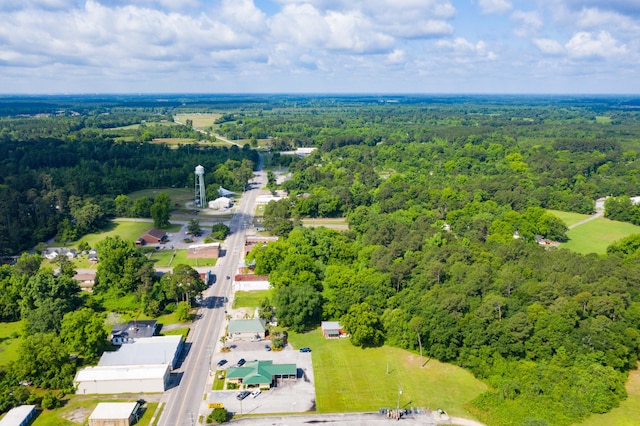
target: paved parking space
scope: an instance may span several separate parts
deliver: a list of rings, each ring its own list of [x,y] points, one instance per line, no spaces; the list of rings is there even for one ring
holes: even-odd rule
[[[264,391],[254,399],[250,396],[241,401],[236,399],[239,390],[226,391],[211,391],[208,396],[208,402],[222,402],[227,411],[246,414],[305,412],[315,409],[315,392],[311,353],[302,353],[287,346],[281,351],[266,351],[264,346],[271,342],[267,339],[259,342],[242,341],[238,342],[227,342],[227,346],[236,346],[229,352],[225,353],[217,350],[214,355],[212,362],[214,367],[220,359],[225,359],[229,362],[219,369],[225,369],[236,364],[239,359],[243,357],[246,361],[261,360],[272,360],[274,364],[284,364],[295,363],[298,370],[298,380],[287,380],[279,381],[277,386],[268,391]],[[209,386],[209,390],[213,380],[212,376]]]

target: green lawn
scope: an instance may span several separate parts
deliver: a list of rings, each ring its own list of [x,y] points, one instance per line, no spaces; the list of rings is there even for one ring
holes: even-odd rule
[[[583,220],[588,219],[591,215],[560,211],[556,210],[546,210],[561,219],[568,227]]]
[[[149,259],[154,262],[154,266],[165,267],[169,267],[167,266],[175,267],[176,265],[183,264],[191,266],[215,266],[217,259],[211,258],[187,258],[187,250],[176,250],[175,258],[173,256],[174,250],[166,249],[153,251],[150,256]]]
[[[566,248],[576,252],[585,254],[590,253],[595,253],[602,254],[606,253],[606,248],[612,243],[629,235],[640,233],[640,226],[633,225],[629,223],[614,221],[604,218],[598,218],[576,227],[568,231],[567,234],[570,239],[569,241],[560,245],[561,248]]]
[[[233,309],[242,308],[250,308],[254,309],[260,306],[260,302],[266,298],[271,298],[272,294],[272,290],[263,290],[259,291],[237,291],[234,296]]]
[[[18,321],[9,323],[5,322],[0,322],[0,365],[4,365],[18,358],[17,351],[19,344],[19,337],[22,331],[24,321]]]
[[[136,191],[126,195],[133,201],[144,196],[150,198],[155,198],[157,194],[164,193],[169,196],[174,203],[189,201],[193,201],[193,188],[190,189],[186,188],[157,188],[153,189],[147,189]]]
[[[621,402],[620,406],[612,410],[608,413],[600,415],[594,415],[578,424],[584,426],[615,425],[616,426],[634,426],[640,424],[640,371],[636,370],[631,372],[626,386],[628,397],[625,401]]]
[[[337,412],[377,411],[381,407],[396,407],[399,389],[401,388],[400,405],[405,408],[411,407],[442,408],[451,415],[473,418],[472,414],[464,406],[486,390],[487,386],[464,369],[424,358],[425,366],[420,369],[420,358],[417,354],[404,350],[387,346],[376,348],[363,349],[352,346],[348,339],[324,339],[319,329],[305,334],[289,333],[289,341],[295,349],[307,346],[311,348],[314,371],[317,409],[319,413]]]

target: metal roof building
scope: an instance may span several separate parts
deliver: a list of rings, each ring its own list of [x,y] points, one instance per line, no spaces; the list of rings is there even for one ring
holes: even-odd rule
[[[130,426],[135,418],[138,407],[138,402],[120,402],[118,403],[99,403],[92,413],[89,417],[88,422],[89,426]]]
[[[74,381],[77,387],[76,394],[106,394],[129,393],[149,393],[164,392],[168,385],[170,374],[169,364],[159,365],[139,365],[105,366],[86,367],[77,372]]]
[[[29,424],[31,420],[35,415],[36,405],[22,405],[11,409],[8,411],[4,418],[0,422],[0,426],[25,426]]]
[[[226,379],[229,381],[234,382],[248,386],[271,386],[273,382],[279,379],[297,379],[297,368],[296,364],[273,364],[273,361],[269,360],[257,361],[248,361],[241,367],[228,367]]]
[[[170,364],[171,368],[175,368],[177,362],[182,348],[182,336],[176,335],[171,336],[155,336],[147,338],[138,339],[131,343],[125,343],[116,352],[104,352],[98,364],[100,366],[146,365],[152,364]]]

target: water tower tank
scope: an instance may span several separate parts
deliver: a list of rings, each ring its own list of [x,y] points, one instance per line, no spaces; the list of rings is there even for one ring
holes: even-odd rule
[[[195,169],[195,174],[198,175],[204,175],[204,167],[200,165],[197,165]]]

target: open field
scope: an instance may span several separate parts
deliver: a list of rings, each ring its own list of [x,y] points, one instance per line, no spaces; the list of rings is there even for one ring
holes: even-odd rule
[[[157,144],[162,144],[172,146],[184,145],[189,144],[195,144],[199,143],[199,140],[188,138],[154,138],[150,143]]]
[[[188,119],[192,120],[194,129],[195,128],[203,129],[212,126],[214,121],[222,116],[222,114],[214,113],[196,113],[192,114],[178,114],[174,116],[174,121],[185,124]]]
[[[626,386],[628,397],[626,400],[621,402],[620,406],[612,410],[608,413],[600,415],[594,415],[578,424],[584,426],[615,425],[616,426],[634,426],[640,424],[640,371],[636,370],[630,372],[628,381]]]
[[[168,121],[164,121],[160,122],[148,122],[117,127],[106,129],[104,130],[108,131],[129,130],[133,130],[137,129],[143,124],[144,124],[149,127],[158,125],[161,126],[171,126],[176,125],[176,123]]]
[[[568,227],[583,220],[588,219],[591,215],[577,213],[560,211],[556,210],[546,210],[550,213],[561,219]]]
[[[155,267],[173,267],[180,264],[183,264],[191,266],[215,266],[217,259],[209,258],[187,258],[187,250],[176,250],[175,258],[173,255],[174,250],[165,249],[163,250],[157,250],[151,253],[149,259],[153,262]]]
[[[604,218],[597,218],[568,231],[567,234],[570,239],[569,241],[560,245],[560,248],[566,248],[576,252],[585,254],[590,253],[595,253],[602,254],[606,253],[606,248],[612,243],[629,235],[640,233],[640,226],[633,225],[629,223],[614,221]]]
[[[123,240],[134,241],[150,228],[153,228],[153,223],[144,221],[124,220],[114,219],[116,220],[111,221],[107,227],[100,232],[85,235],[78,241],[68,245],[68,247],[76,247],[82,241],[86,241],[91,247],[95,247],[97,243],[107,237],[120,236]],[[173,225],[163,230],[167,232],[177,232],[181,227],[181,225]],[[61,247],[62,243],[55,243],[51,246],[57,247]]]
[[[427,364],[420,369],[420,356],[411,352],[387,346],[364,349],[352,346],[348,339],[324,339],[319,329],[305,334],[289,333],[289,342],[296,348],[309,346],[312,350],[317,408],[320,413],[339,412],[376,411],[382,407],[395,407],[398,401],[398,389],[402,390],[400,397],[400,406],[406,408],[410,407],[441,408],[447,411],[450,415],[471,418],[475,417],[465,409],[465,405],[487,389],[486,385],[473,377],[471,373],[461,368],[425,357],[422,362]]]
[[[188,201],[192,201],[194,195],[193,188],[157,188],[153,189],[147,189],[136,191],[126,195],[133,201],[139,198],[143,197],[147,197],[153,199],[156,195],[160,193],[164,193],[170,197],[173,203],[182,203]]]
[[[11,361],[17,360],[17,351],[19,343],[18,339],[22,331],[24,321],[18,321],[9,323],[5,322],[0,322],[0,365],[4,365]]]
[[[138,399],[139,395],[133,396],[129,399],[121,395],[111,397],[103,395],[88,396],[78,395],[68,395],[65,399],[63,407],[53,410],[44,410],[38,414],[32,426],[75,426],[79,424],[84,425],[88,418],[99,402],[132,402]],[[144,405],[145,411],[143,415],[136,425],[141,426],[148,426],[158,404],[157,402],[149,402]]]
[[[260,302],[266,298],[272,298],[272,290],[263,290],[261,291],[238,291],[234,293],[233,309],[242,308],[250,308],[254,309],[260,306]]]

